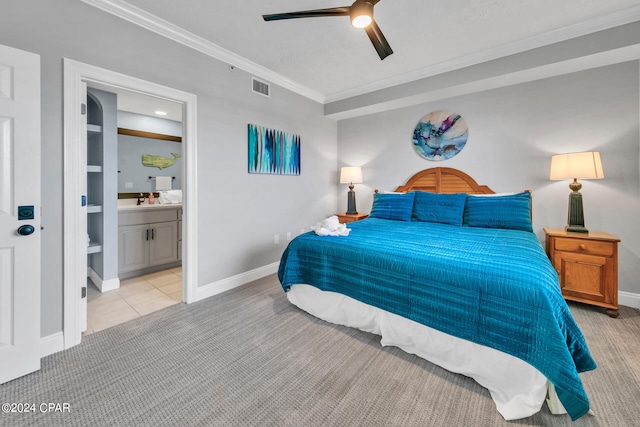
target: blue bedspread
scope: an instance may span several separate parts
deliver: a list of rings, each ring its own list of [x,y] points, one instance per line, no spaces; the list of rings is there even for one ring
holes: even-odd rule
[[[523,231],[466,227],[424,222],[406,222],[369,218],[349,225],[352,230],[348,237],[320,237],[311,232],[299,236],[290,242],[281,259],[278,276],[286,292],[292,284],[305,283],[326,291],[337,292],[452,335],[499,350],[519,358],[534,366],[554,384],[560,400],[574,421],[589,411],[589,402],[578,374],[596,368],[584,338],[561,295],[556,273],[535,234]]]

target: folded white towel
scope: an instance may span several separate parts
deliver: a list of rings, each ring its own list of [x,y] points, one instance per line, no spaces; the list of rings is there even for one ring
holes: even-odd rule
[[[171,190],[172,188],[172,182],[173,180],[171,176],[156,176],[155,180],[156,182],[156,186],[155,190],[158,191]]]
[[[169,190],[165,191],[159,191],[159,202],[162,204],[178,204],[182,203],[182,190]]]
[[[351,229],[347,228],[345,224],[340,223],[337,216],[333,215],[317,223],[312,229],[317,235],[322,236],[348,236]]]

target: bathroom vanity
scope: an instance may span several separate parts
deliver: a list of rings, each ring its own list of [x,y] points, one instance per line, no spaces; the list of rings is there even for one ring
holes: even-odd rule
[[[145,202],[140,205],[136,205],[137,199],[119,200],[118,213],[118,271],[120,279],[131,277],[174,266],[181,265],[182,204],[157,204],[150,205]]]

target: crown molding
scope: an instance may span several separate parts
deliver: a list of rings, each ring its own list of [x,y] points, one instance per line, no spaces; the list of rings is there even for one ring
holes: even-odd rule
[[[474,81],[434,90],[419,91],[414,95],[391,99],[375,103],[369,103],[333,112],[327,112],[325,105],[325,116],[338,121],[382,112],[456,97],[548,78],[625,62],[640,60],[640,43],[634,45],[553,63]]]
[[[425,78],[467,67],[560,42],[634,22],[640,20],[640,6],[634,6],[623,10],[559,29],[461,57],[446,62],[423,68],[376,82],[333,94],[327,95],[325,103],[329,103],[342,100]]]
[[[167,21],[145,11],[122,0],[81,0],[85,3],[151,31],[240,69],[292,91],[317,102],[325,104],[325,96],[320,93],[287,78],[269,69],[249,60]]]
[[[479,52],[376,82],[333,94],[325,95],[302,85],[188,31],[128,3],[122,0],[82,0],[83,2],[191,48],[285,88],[322,104],[338,101],[444,73],[567,40],[640,20],[640,4],[623,10],[559,29]]]

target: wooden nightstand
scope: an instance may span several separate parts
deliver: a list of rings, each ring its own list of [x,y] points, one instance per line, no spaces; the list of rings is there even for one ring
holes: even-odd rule
[[[370,215],[361,213],[355,214],[347,214],[343,212],[344,213],[340,213],[336,214],[338,218],[340,223],[348,223],[358,221],[366,218]]]
[[[552,263],[558,274],[562,293],[565,299],[607,308],[606,312],[609,316],[614,318],[618,317],[618,246],[619,238],[604,232],[595,232],[583,233],[567,232],[563,229],[544,228],[546,239],[546,251]]]

